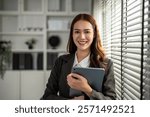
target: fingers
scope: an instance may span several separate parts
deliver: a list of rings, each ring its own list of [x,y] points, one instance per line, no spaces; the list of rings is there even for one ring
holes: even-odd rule
[[[67,77],[67,81],[69,86],[72,88],[78,85],[79,80],[76,78],[76,79],[71,75],[73,74],[69,74]]]
[[[74,73],[70,73],[67,77],[67,80],[79,80],[86,79],[84,77],[78,74]]]
[[[80,80],[85,79],[84,77],[76,73],[71,73],[72,77],[74,77]]]
[[[70,73],[67,77],[67,82],[70,87],[74,89],[80,90],[81,88],[81,81],[77,78],[75,77],[71,74]]]
[[[72,88],[75,89],[82,91],[86,89],[86,87],[90,86],[89,85],[87,81],[84,77],[80,75],[75,73],[72,73],[68,75],[67,78],[68,85]]]

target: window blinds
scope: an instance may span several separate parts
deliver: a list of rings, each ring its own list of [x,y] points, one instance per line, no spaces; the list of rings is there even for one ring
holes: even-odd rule
[[[102,4],[108,4],[104,6],[103,7],[104,12],[103,10],[104,14],[105,12],[105,15],[103,15],[103,46],[105,47],[106,53],[108,57],[111,57],[111,1],[110,0],[106,0],[102,2],[104,3]]]
[[[123,1],[117,0],[102,0],[103,18],[103,44],[107,52],[107,55],[113,60],[114,64],[114,70],[115,74],[116,86],[117,99],[150,99],[150,4],[149,0],[121,0]]]
[[[123,0],[122,7],[122,44],[121,42],[122,50],[122,70],[122,85],[123,99],[140,99],[141,89],[140,91],[141,81],[141,51],[142,33],[142,4],[141,0]]]
[[[144,52],[143,59],[143,99],[150,99],[150,2],[149,0],[145,0],[144,5],[144,45],[142,46],[144,46],[143,50],[144,48],[143,52],[144,50],[143,54]]]
[[[116,91],[118,99],[121,99],[122,96],[121,91],[122,88],[121,83],[122,85],[121,81],[122,83],[121,78],[121,2],[118,0],[112,0],[111,11],[112,12],[111,15],[111,54],[112,52],[111,57],[114,63],[114,71],[116,82]]]

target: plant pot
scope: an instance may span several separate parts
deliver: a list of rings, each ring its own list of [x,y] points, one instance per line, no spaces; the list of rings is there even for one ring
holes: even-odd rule
[[[33,49],[33,45],[29,45],[28,48],[29,49]]]

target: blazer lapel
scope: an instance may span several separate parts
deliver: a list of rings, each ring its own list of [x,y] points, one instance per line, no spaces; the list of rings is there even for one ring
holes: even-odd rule
[[[63,58],[63,62],[61,72],[60,84],[62,87],[63,88],[59,90],[63,90],[63,91],[66,97],[67,96],[68,97],[69,96],[69,92],[70,88],[68,84],[67,83],[67,75],[71,73],[71,70],[73,65],[74,59],[74,55],[72,54],[73,55],[66,56]],[[67,86],[67,90],[66,88]]]
[[[67,74],[69,74],[71,71],[73,65],[74,59],[74,55],[64,58],[65,63],[63,64],[63,68],[64,68]]]

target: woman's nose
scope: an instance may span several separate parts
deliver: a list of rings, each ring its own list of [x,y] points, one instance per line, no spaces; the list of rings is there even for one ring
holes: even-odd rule
[[[83,39],[85,38],[85,34],[84,33],[80,33],[80,38]]]

